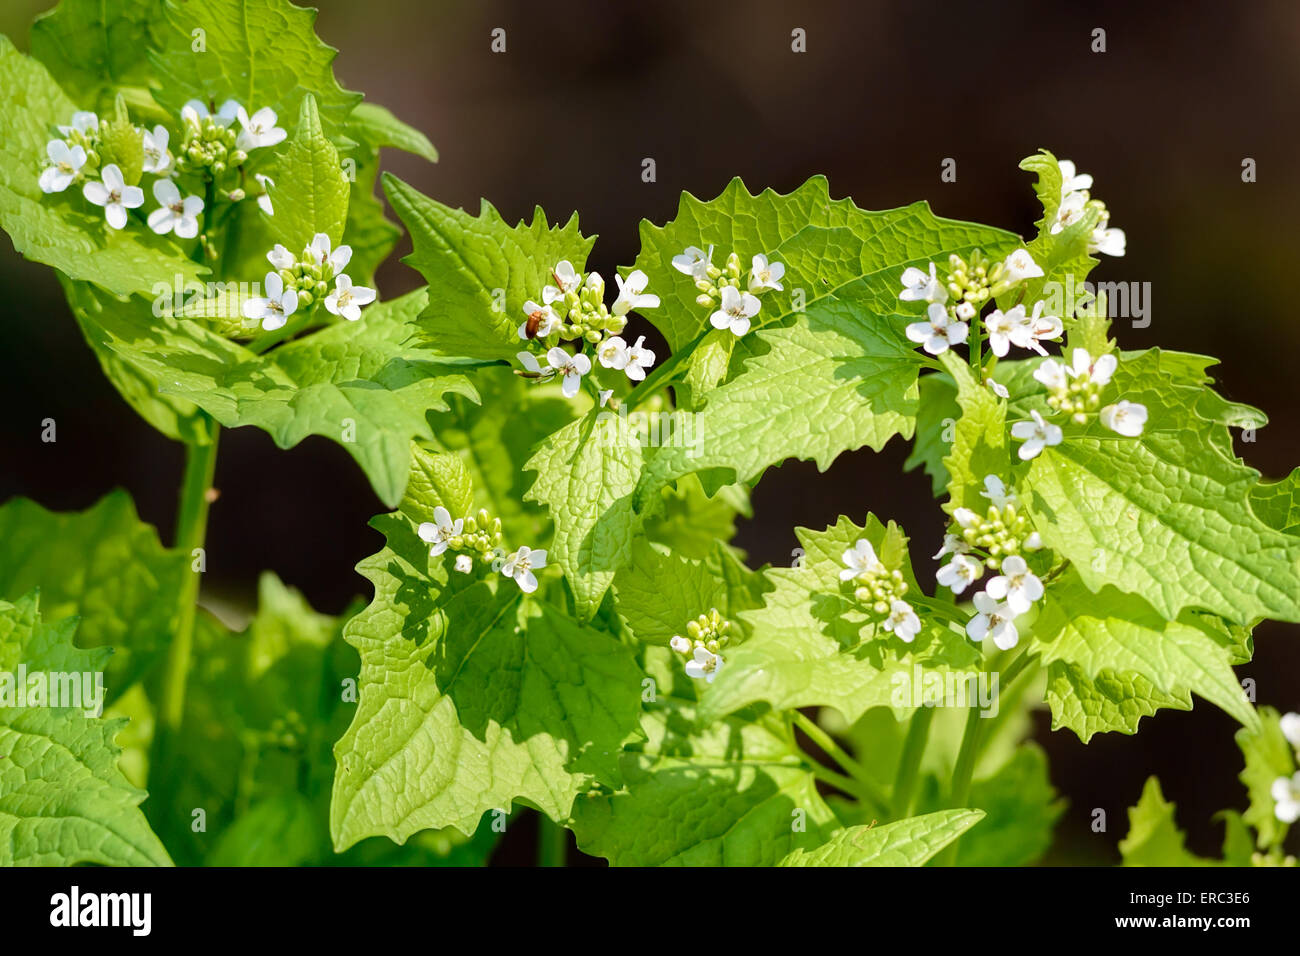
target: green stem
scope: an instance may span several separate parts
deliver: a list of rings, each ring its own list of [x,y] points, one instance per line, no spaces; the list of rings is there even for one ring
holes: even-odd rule
[[[565,867],[567,863],[567,846],[568,836],[565,828],[542,813],[538,813],[538,862],[540,867]]]
[[[793,721],[813,742],[829,756],[847,773],[862,795],[882,812],[888,813],[889,802],[883,792],[870,778],[863,767],[828,734],[813,721],[798,711],[793,711]]]
[[[711,329],[707,329],[690,342],[676,351],[665,361],[657,367],[640,383],[633,389],[625,399],[629,411],[635,410],[648,398],[670,383],[679,366],[691,355]]]
[[[186,461],[176,528],[175,549],[192,559],[194,549],[203,548],[210,504],[209,496],[215,472],[219,427],[214,421],[210,424],[211,444],[186,444]],[[174,733],[182,724],[187,680],[190,669],[201,572],[191,571],[183,581],[179,598],[178,624],[167,657],[159,716],[160,728],[167,733]]]
[[[980,319],[978,311],[970,323],[970,342],[969,347],[970,365],[975,374],[978,383],[983,384],[982,363],[982,333],[980,327]]]
[[[896,819],[904,819],[910,814],[916,786],[919,776],[920,762],[925,750],[935,709],[931,707],[921,707],[912,717],[904,743],[893,792],[894,813]]]
[[[836,772],[809,758],[810,770],[814,778],[822,781],[851,796],[860,802],[870,804],[876,803],[862,788],[860,782],[842,774]]]

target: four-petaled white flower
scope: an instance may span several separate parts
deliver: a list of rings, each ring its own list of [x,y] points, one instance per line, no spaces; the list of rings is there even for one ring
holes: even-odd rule
[[[83,196],[92,203],[104,207],[107,224],[112,228],[120,230],[125,227],[127,220],[127,210],[141,206],[144,201],[144,192],[137,186],[126,186],[120,168],[115,164],[108,164],[101,169],[102,181],[90,181],[83,185]]]
[[[84,148],[78,144],[71,147],[63,140],[50,140],[47,145],[47,154],[50,164],[41,173],[37,183],[44,194],[63,192],[74,180],[85,163],[86,155]]]
[[[698,281],[708,278],[708,269],[710,265],[714,248],[711,244],[707,252],[695,246],[688,246],[684,252],[675,256],[672,261],[674,268]]]
[[[657,308],[661,303],[658,295],[644,293],[649,278],[643,270],[634,270],[624,279],[616,273],[615,277],[619,291],[610,313],[616,316],[622,316],[635,309]]]
[[[200,125],[202,120],[210,117],[219,126],[228,127],[235,121],[242,108],[238,102],[232,99],[226,100],[215,115],[211,114],[206,103],[197,99],[192,99],[184,104],[182,108],[182,118]]]
[[[273,248],[267,255],[268,261],[277,269],[290,269],[295,265],[296,260],[293,254],[282,244],[276,243]]]
[[[687,661],[684,667],[686,674],[694,679],[704,679],[709,683],[713,683],[724,662],[720,656],[710,651],[704,645],[695,645],[693,659]]]
[[[269,188],[275,186],[274,180],[269,176],[258,172],[254,177],[262,187],[263,191],[257,198],[257,205],[269,216],[274,216],[274,210],[272,201],[269,192]]]
[[[1042,277],[1044,273],[1043,269],[1036,263],[1028,251],[1022,248],[1014,251],[1007,256],[1003,263],[1003,268],[1006,278],[1010,281],[1014,282],[1029,278]]]
[[[339,315],[348,321],[359,321],[361,307],[372,303],[376,297],[376,290],[366,287],[354,286],[349,276],[345,274],[339,274],[335,280],[335,288],[325,299],[325,308],[332,314]]]
[[[865,573],[879,573],[885,571],[884,566],[877,556],[872,544],[865,539],[858,539],[853,548],[845,550],[842,555],[842,561],[847,567],[839,572],[841,581],[849,581]]]
[[[1017,305],[1004,312],[996,308],[983,320],[990,348],[997,357],[1001,358],[1006,356],[1013,341],[1020,336],[1027,319],[1023,305]]]
[[[313,238],[310,249],[315,264],[323,269],[328,263],[333,269],[335,273],[342,272],[350,260],[352,251],[349,245],[344,244],[331,251],[331,241],[328,235],[324,233],[317,233]]]
[[[990,597],[1006,603],[1017,616],[1028,611],[1034,602],[1040,599],[1044,592],[1044,587],[1040,579],[1031,572],[1023,558],[1016,554],[1003,559],[1000,569],[1001,573],[988,581],[985,590]]]
[[[1148,416],[1148,410],[1144,405],[1126,400],[1122,400],[1117,403],[1105,406],[1099,413],[1099,419],[1106,428],[1126,437],[1137,437],[1142,433]]]
[[[1035,374],[1035,378],[1047,385],[1049,380],[1065,382],[1063,373],[1067,372],[1071,378],[1094,384],[1099,387],[1103,387],[1109,383],[1118,365],[1118,361],[1113,353],[1107,353],[1099,356],[1094,359],[1086,349],[1076,348],[1072,351],[1070,368],[1060,371],[1050,370],[1044,373],[1044,377],[1040,377],[1038,373],[1045,366],[1055,363],[1050,360],[1044,363]]]
[[[561,260],[551,272],[556,285],[546,285],[543,290],[543,303],[548,305],[562,298],[570,292],[576,290],[582,281],[582,276],[574,268],[570,260]]]
[[[583,353],[571,354],[559,346],[550,349],[547,353],[547,360],[553,371],[563,377],[562,391],[565,396],[571,398],[575,396],[580,388],[582,376],[586,375],[591,369],[590,359]]]
[[[1015,504],[1017,500],[1014,490],[1008,491],[1000,477],[995,475],[987,475],[983,482],[985,490],[979,494],[983,497],[987,498],[996,508],[1001,509],[1010,504]]]
[[[1046,447],[1060,444],[1064,436],[1059,426],[1045,422],[1038,410],[1031,410],[1032,421],[1014,423],[1011,428],[1011,436],[1023,442],[1019,449],[1018,454],[1021,460],[1029,460],[1035,457]]]
[[[456,557],[454,565],[455,570],[460,573],[470,573],[473,569],[473,561],[470,555],[466,554],[462,554]]]
[[[434,508],[434,522],[422,522],[417,529],[418,536],[425,542],[431,545],[430,555],[436,557],[446,551],[452,538],[461,534],[464,522],[463,518],[452,519],[448,510],[440,505]]]
[[[298,305],[297,292],[285,289],[283,280],[277,272],[267,272],[264,281],[264,289],[267,295],[261,298],[251,298],[244,301],[243,313],[246,318],[260,320],[262,329],[266,331],[273,331],[284,327],[288,318],[296,309]]]
[[[153,185],[153,193],[160,206],[150,213],[147,220],[149,227],[157,234],[164,235],[173,231],[178,238],[190,239],[198,235],[198,214],[204,210],[204,200],[195,194],[182,198],[177,185],[171,179],[157,179]]]
[[[982,562],[966,554],[956,554],[951,562],[941,567],[936,573],[936,579],[939,584],[948,588],[955,594],[960,594],[969,586],[979,580],[983,573],[984,566]]]
[[[1015,614],[1007,604],[996,600],[984,591],[978,591],[973,597],[973,603],[978,613],[968,621],[966,629],[968,636],[978,643],[991,635],[998,649],[1009,650],[1017,645],[1019,637],[1014,621]]]
[[[686,653],[690,651],[693,643],[681,635],[675,635],[670,641],[670,645],[671,649],[679,653]]]
[[[1297,822],[1300,818],[1300,772],[1297,772],[1292,778],[1280,777],[1273,782],[1270,793],[1275,803],[1275,815],[1278,820],[1288,824]]]
[[[924,351],[932,355],[938,355],[947,351],[949,347],[966,341],[969,327],[965,322],[953,321],[944,305],[932,302],[928,307],[926,321],[909,324],[905,329],[908,340],[921,344]]]
[[[170,132],[163,125],[156,125],[152,131],[145,130],[142,134],[142,144],[144,160],[142,169],[145,172],[161,176],[167,173],[172,163],[172,158],[168,150]]]
[[[1280,719],[1280,728],[1284,736],[1291,745],[1298,750],[1300,750],[1300,713],[1292,712],[1283,715]]]
[[[1057,338],[1063,332],[1063,322],[1059,317],[1043,315],[1045,302],[1040,300],[1034,306],[1032,315],[1025,317],[1021,323],[1011,334],[1011,342],[1019,347],[1032,350],[1041,355],[1047,355],[1046,351],[1040,340]]]
[[[1122,229],[1109,227],[1107,217],[1103,219],[1093,231],[1090,237],[1088,248],[1089,253],[1101,253],[1116,257],[1124,257],[1126,250],[1126,235]]]
[[[731,286],[726,286],[721,291],[721,307],[710,315],[710,322],[717,329],[729,329],[737,336],[744,336],[751,328],[751,318],[760,310],[760,303],[757,297],[747,292],[742,292]]]
[[[1078,174],[1074,163],[1069,160],[1059,160],[1058,165],[1061,177],[1061,197],[1073,192],[1089,190],[1093,184],[1093,177],[1088,174]]]
[[[627,349],[627,363],[625,369],[628,378],[634,381],[645,380],[646,370],[654,364],[656,357],[653,351],[643,346],[644,336],[639,336],[634,344]]]
[[[748,281],[748,291],[756,294],[768,290],[784,291],[781,281],[785,273],[785,265],[780,262],[769,262],[766,255],[758,254],[753,256],[751,271]]]
[[[84,134],[98,130],[99,122],[97,115],[90,111],[76,111],[73,115],[70,125],[61,125],[57,127],[60,133],[67,136],[75,131]]]
[[[903,291],[898,295],[901,301],[923,301],[941,304],[947,303],[948,291],[937,276],[935,263],[930,262],[928,273],[916,267],[908,267],[901,276]]]
[[[541,367],[537,359],[532,353],[525,351],[520,351],[516,356],[525,370],[533,375],[548,379],[555,374],[555,369],[549,367],[545,368]]]
[[[601,365],[607,368],[622,370],[626,368],[630,358],[627,343],[621,336],[608,336],[596,349],[597,358]]]
[[[520,339],[528,339],[528,325],[535,317],[537,320],[534,338],[544,339],[558,330],[561,323],[559,317],[550,304],[540,305],[534,301],[528,299],[523,306],[524,313],[528,316],[528,320],[519,326],[518,334]]]
[[[237,149],[247,152],[253,149],[277,145],[286,138],[288,132],[276,125],[278,118],[276,113],[271,107],[263,107],[250,116],[241,105],[237,110],[236,116],[242,128],[236,139]]]
[[[891,604],[890,613],[882,623],[884,629],[893,633],[904,642],[911,643],[920,631],[921,623],[918,617],[908,603],[900,599],[894,599]]]
[[[1063,197],[1054,222],[1050,229],[1051,234],[1058,234],[1066,228],[1076,223],[1083,217],[1087,207],[1088,195],[1082,192],[1074,192]]]
[[[536,590],[538,583],[533,571],[546,566],[547,554],[546,550],[534,550],[522,545],[518,550],[507,556],[501,571],[504,576],[513,578],[523,592],[530,593]]]

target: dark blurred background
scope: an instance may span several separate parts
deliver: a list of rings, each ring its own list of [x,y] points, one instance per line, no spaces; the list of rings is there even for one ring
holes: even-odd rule
[[[1093,277],[1152,283],[1152,322],[1146,329],[1114,328],[1123,347],[1163,346],[1217,355],[1220,386],[1228,397],[1264,408],[1272,423],[1239,451],[1268,476],[1281,477],[1300,461],[1300,397],[1294,365],[1300,334],[1295,308],[1300,187],[1296,178],[1300,8],[1289,2],[1143,4],[939,3],[476,2],[324,0],[316,30],[340,50],[338,78],[426,132],[442,153],[438,165],[394,153],[387,168],[443,202],[474,210],[483,196],[514,220],[540,204],[554,221],[577,209],[585,232],[601,235],[590,265],[608,275],[637,255],[637,221],[672,219],[682,189],[709,199],[737,174],[752,188],[792,189],[816,172],[864,208],[888,208],[926,197],[939,215],[988,222],[1031,236],[1039,210],[1018,160],[1044,146],[1088,172],[1128,239],[1128,256],[1104,261]],[[66,309],[53,273],[18,258],[1,240],[0,500],[23,494],[55,509],[81,509],[117,485],[131,491],[142,515],[170,539],[182,451],[139,420],[111,389]],[[270,567],[323,610],[336,613],[365,588],[352,566],[381,545],[365,522],[383,508],[341,448],[317,437],[283,453],[259,430],[241,429],[223,435],[204,597],[236,606],[251,604],[258,570]],[[1135,737],[1099,736],[1085,749],[1071,733],[1051,734],[1044,713],[1036,735],[1051,754],[1053,780],[1070,801],[1052,861],[1110,861],[1146,775],[1158,772],[1196,851],[1214,854],[1222,834],[1213,812],[1244,803],[1231,719],[1199,699],[1192,713],[1162,712]],[[895,441],[881,454],[844,454],[824,476],[804,462],[770,471],[755,494],[755,517],[738,534],[753,563],[789,563],[796,525],[816,527],[869,510],[904,523],[920,556],[934,551],[942,530],[923,475],[899,476],[907,448]],[[1257,680],[1259,702],[1300,710],[1300,627],[1268,624],[1257,629],[1257,658],[1239,672]],[[50,0],[4,0],[0,29],[25,49],[28,23]],[[394,297],[419,281],[395,256],[380,272],[381,296]],[[1110,832],[1095,836],[1088,827],[1093,807],[1106,808]],[[40,443],[41,419],[58,421],[58,443]],[[507,53],[490,52],[490,31],[507,30]],[[939,181],[944,157],[957,160],[956,183]],[[791,53],[791,30],[806,30],[807,53]],[[1245,157],[1257,160],[1258,182],[1241,182]],[[640,180],[644,157],[656,159],[657,182]],[[1097,27],[1106,30],[1106,53],[1090,52]]]

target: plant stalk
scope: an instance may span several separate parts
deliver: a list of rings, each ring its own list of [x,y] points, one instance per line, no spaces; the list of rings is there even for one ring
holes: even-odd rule
[[[912,717],[904,743],[893,792],[895,819],[904,819],[910,814],[919,775],[920,762],[926,747],[935,708],[922,706]]]
[[[845,771],[856,789],[846,791],[875,805],[878,810],[887,815],[889,810],[889,801],[881,790],[870,778],[863,767],[850,755],[827,733],[813,721],[798,711],[793,711],[794,724],[801,730]]]

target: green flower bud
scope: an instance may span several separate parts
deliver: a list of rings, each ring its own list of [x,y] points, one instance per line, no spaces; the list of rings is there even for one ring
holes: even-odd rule
[[[696,304],[708,308],[712,308],[714,305],[714,300],[708,295],[702,294],[696,298]]]
[[[246,152],[239,150],[235,150],[229,154],[229,163],[232,167],[236,167],[246,161],[248,157]]]
[[[598,344],[602,338],[601,332],[594,329],[587,332],[584,337],[587,342],[594,344]]]
[[[306,308],[311,306],[315,300],[311,293],[305,290],[299,290],[298,295],[299,303],[300,307]]]

